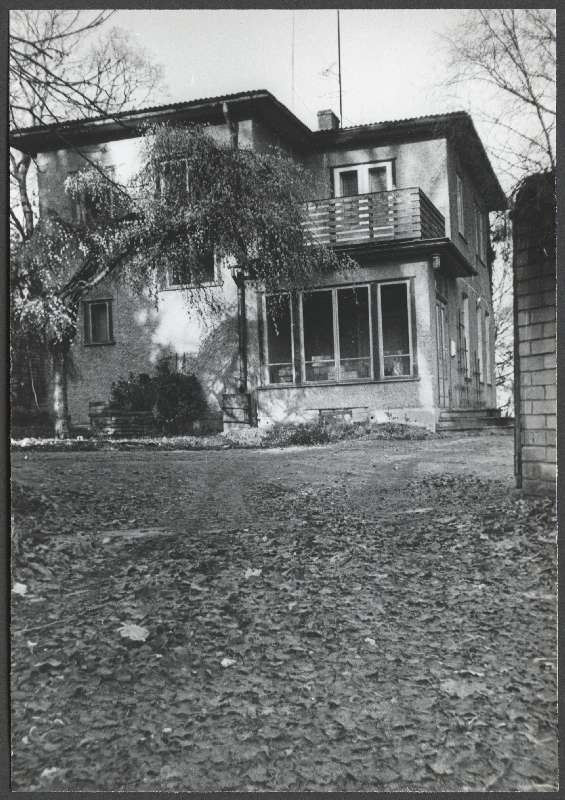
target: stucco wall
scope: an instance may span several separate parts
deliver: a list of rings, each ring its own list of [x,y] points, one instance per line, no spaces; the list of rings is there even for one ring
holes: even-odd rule
[[[74,376],[69,385],[69,410],[73,424],[88,424],[89,402],[107,402],[110,397],[112,382],[129,377],[129,373],[153,373],[160,358],[177,355],[185,358],[185,368],[197,374],[207,397],[212,412],[219,412],[222,393],[233,386],[237,369],[237,298],[235,285],[228,268],[220,269],[220,285],[200,290],[173,290],[160,292],[155,300],[147,296],[135,295],[125,286],[113,281],[98,286],[85,300],[112,299],[113,344],[87,345],[84,336],[84,303],[80,309],[78,334],[71,350]],[[221,307],[212,311],[212,304],[198,301],[199,296],[204,301],[208,297]]]

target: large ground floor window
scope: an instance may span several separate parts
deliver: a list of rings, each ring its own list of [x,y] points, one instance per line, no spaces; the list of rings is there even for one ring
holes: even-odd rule
[[[265,381],[270,384],[282,384],[382,380],[413,376],[414,370],[410,280],[317,289],[301,292],[295,297],[290,294],[266,295],[263,304]]]

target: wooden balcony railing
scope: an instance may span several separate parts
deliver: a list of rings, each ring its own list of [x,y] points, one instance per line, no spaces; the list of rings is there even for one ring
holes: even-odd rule
[[[304,225],[314,244],[322,244],[330,246],[397,240],[432,239],[445,237],[445,219],[419,187],[413,187],[382,192],[312,201],[306,204]]]

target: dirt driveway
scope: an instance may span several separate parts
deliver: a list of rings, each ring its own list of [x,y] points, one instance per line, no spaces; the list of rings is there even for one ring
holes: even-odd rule
[[[13,596],[13,790],[362,791],[552,790],[556,777],[555,666],[555,538],[553,509],[547,502],[522,500],[513,489],[511,435],[490,435],[420,441],[359,440],[312,448],[195,452],[14,453],[16,550],[12,579],[26,588]]]

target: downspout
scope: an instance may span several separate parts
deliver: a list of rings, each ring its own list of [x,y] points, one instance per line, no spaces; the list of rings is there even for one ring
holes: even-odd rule
[[[239,380],[238,390],[241,395],[247,392],[248,378],[247,347],[246,291],[245,288],[245,277],[243,269],[237,269],[234,275],[234,280],[237,287],[238,309],[238,346]],[[228,103],[224,101],[222,104],[222,110],[226,123],[229,128],[231,147],[234,151],[238,149],[238,124],[231,117]]]

